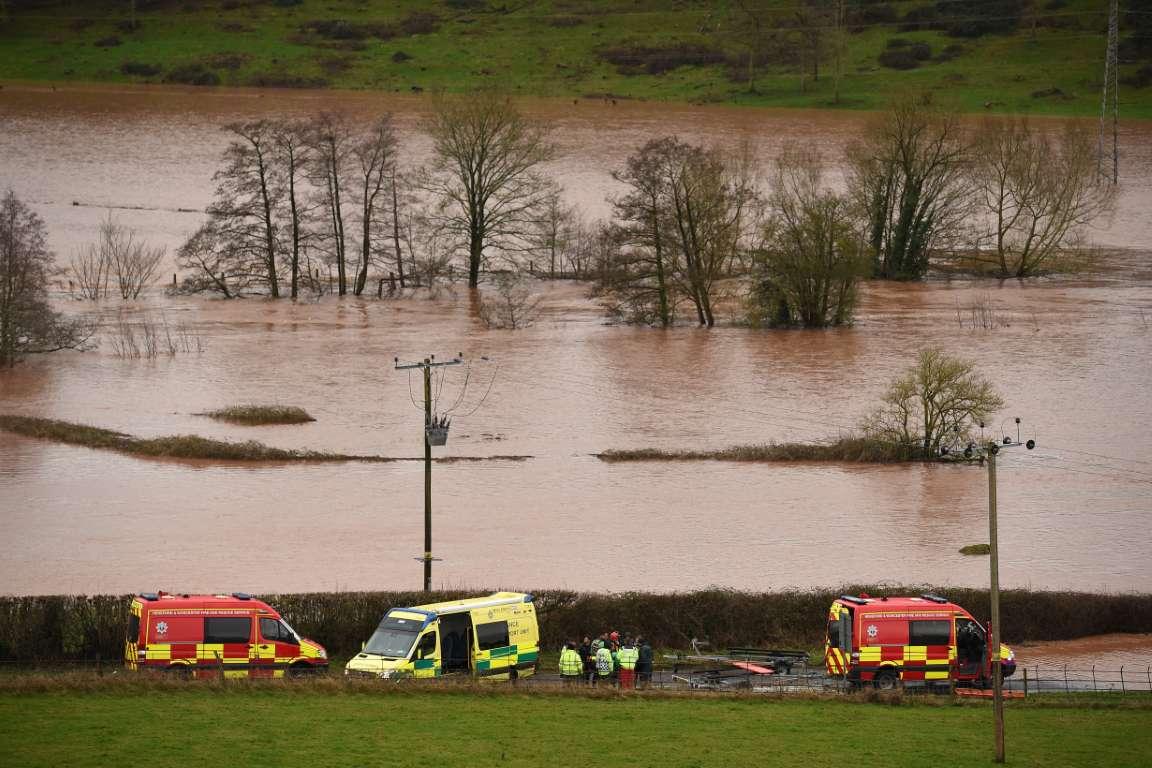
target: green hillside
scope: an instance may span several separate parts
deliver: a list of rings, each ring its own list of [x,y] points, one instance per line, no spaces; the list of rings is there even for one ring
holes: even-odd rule
[[[778,106],[876,108],[901,92],[931,91],[969,111],[1093,114],[1099,111],[1107,22],[1103,0],[945,0],[882,2],[817,0],[424,0],[0,0],[0,80],[171,83],[234,86],[327,87],[407,92],[499,87],[518,94],[560,97],[611,97]],[[1126,0],[1122,23],[1122,112],[1128,117],[1152,117],[1152,1]]]

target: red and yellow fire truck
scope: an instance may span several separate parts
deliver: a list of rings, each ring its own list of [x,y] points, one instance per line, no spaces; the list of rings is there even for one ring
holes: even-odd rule
[[[964,609],[942,597],[927,594],[917,597],[894,597],[844,596],[834,601],[829,611],[825,655],[828,675],[843,677],[852,684],[871,684],[878,688],[893,688],[900,684],[947,685],[953,682],[964,685],[981,685],[991,679],[992,660],[985,628]],[[999,655],[1003,678],[1015,672],[1014,652],[1002,644]]]
[[[328,661],[325,649],[313,641],[300,637],[273,608],[245,593],[226,595],[181,595],[158,592],[141,594],[132,599],[125,651],[126,666],[131,669],[157,668],[192,673],[223,673],[229,676],[278,676],[327,669]]]

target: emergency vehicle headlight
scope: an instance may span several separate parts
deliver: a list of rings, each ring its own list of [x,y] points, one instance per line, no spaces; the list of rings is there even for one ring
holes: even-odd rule
[[[326,649],[322,648],[318,648],[318,657],[321,658],[325,659],[329,658],[327,656]]]

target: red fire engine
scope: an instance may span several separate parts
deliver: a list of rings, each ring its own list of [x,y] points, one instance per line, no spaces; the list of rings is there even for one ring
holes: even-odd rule
[[[991,679],[992,661],[985,628],[963,608],[939,596],[926,594],[919,597],[892,597],[844,596],[834,601],[829,612],[825,654],[826,667],[829,675],[842,677],[852,684],[871,684],[878,688],[894,688],[902,682],[926,685],[955,683],[980,686]],[[1002,676],[1008,678],[1015,670],[1014,652],[1001,644],[1000,653]]]
[[[158,668],[192,673],[205,670],[233,675],[275,676],[327,669],[328,661],[325,649],[313,641],[300,637],[273,608],[245,593],[226,595],[178,595],[158,592],[140,594],[132,600],[125,650],[125,664],[129,669]]]

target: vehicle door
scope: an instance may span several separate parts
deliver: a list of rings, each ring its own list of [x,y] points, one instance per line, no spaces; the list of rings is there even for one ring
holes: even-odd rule
[[[437,629],[434,623],[420,637],[415,646],[412,656],[413,674],[414,678],[435,678],[441,673],[441,660]]]
[[[508,620],[496,620],[483,623],[477,622],[475,626],[476,656],[476,671],[479,676],[502,676],[509,673],[517,664],[517,647],[510,642]]]
[[[264,672],[287,668],[300,654],[298,637],[280,620],[270,617],[259,617],[259,640],[254,646],[253,661],[254,667]]]
[[[198,647],[197,658],[197,666],[210,667],[222,665],[236,669],[246,670],[251,662],[253,635],[253,615],[226,615],[208,616],[204,618],[204,642]]]
[[[983,627],[971,617],[957,616],[955,622],[956,660],[956,680],[961,681],[968,681],[980,679],[986,675],[988,660],[987,636]]]
[[[906,680],[922,680],[928,683],[948,681],[950,672],[953,624],[950,615],[942,614],[937,618],[922,618],[910,620],[908,624],[908,645],[905,650],[905,659],[904,664]]]

